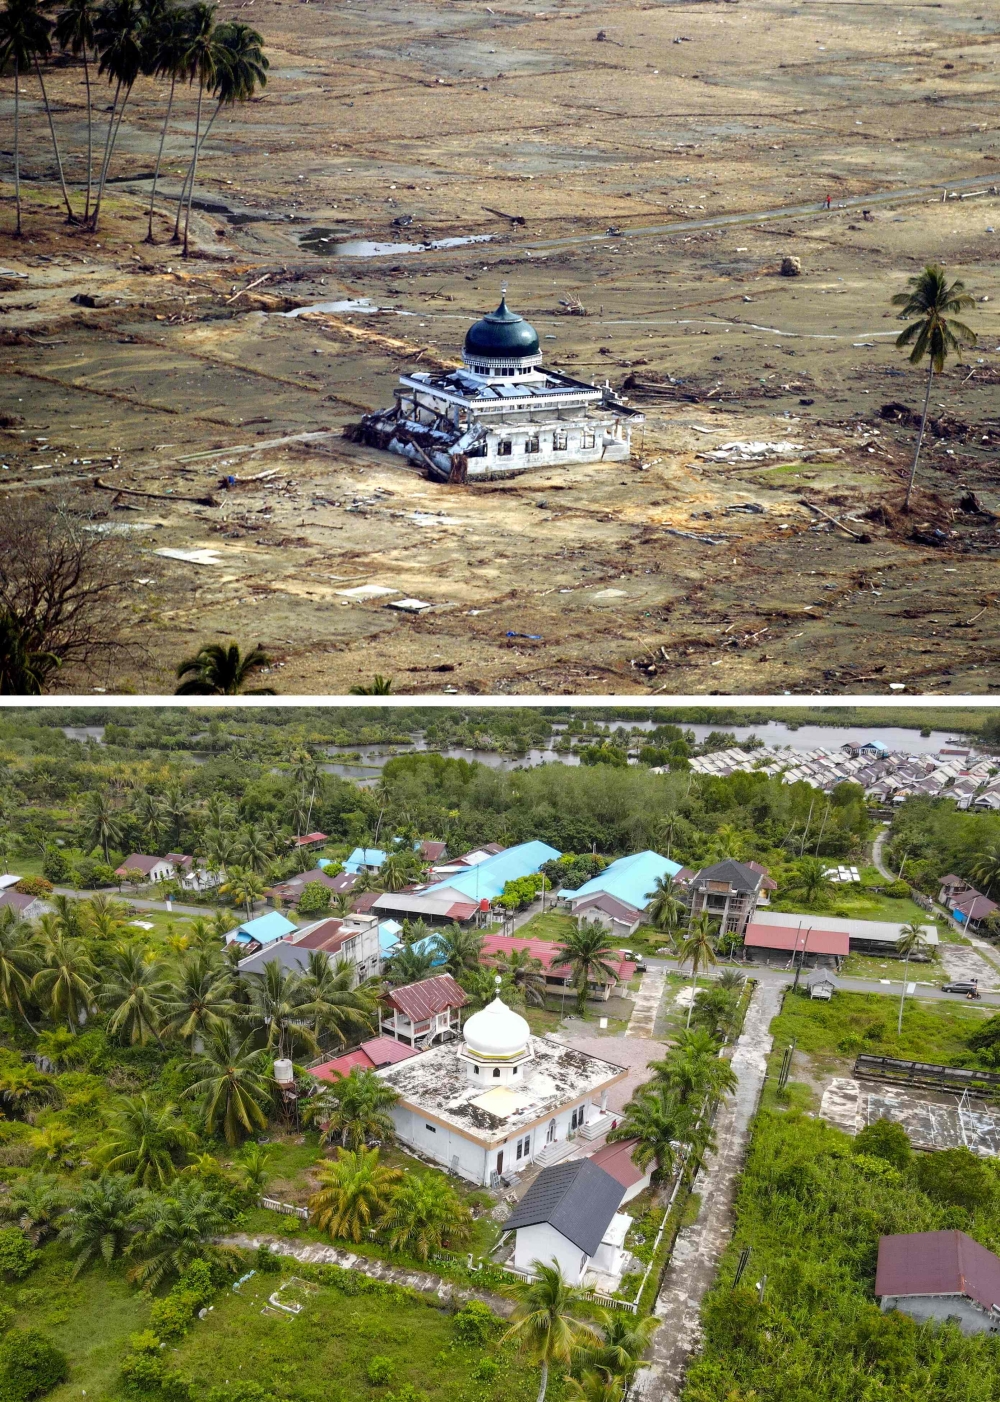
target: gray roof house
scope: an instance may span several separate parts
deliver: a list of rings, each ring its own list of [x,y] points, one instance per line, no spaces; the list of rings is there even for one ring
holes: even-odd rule
[[[555,1260],[569,1282],[580,1285],[588,1274],[604,1287],[620,1278],[624,1265],[624,1238],[632,1219],[617,1212],[625,1193],[624,1186],[609,1173],[587,1159],[566,1161],[544,1168],[504,1223],[505,1230],[516,1232],[514,1267],[531,1274],[535,1260],[547,1265]]]

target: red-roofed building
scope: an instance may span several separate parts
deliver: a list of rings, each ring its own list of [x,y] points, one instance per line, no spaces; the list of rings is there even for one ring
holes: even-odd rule
[[[611,1143],[607,1143],[590,1156],[590,1161],[615,1178],[625,1190],[622,1202],[628,1202],[650,1185],[654,1164],[644,1171],[633,1162],[632,1155],[638,1140],[630,1139]]]
[[[442,974],[416,983],[393,989],[383,995],[382,1032],[411,1047],[421,1050],[435,1043],[451,1039],[460,1029],[460,1010],[468,1001],[467,995],[450,974]]]
[[[320,832],[314,832],[302,836],[291,839],[291,845],[295,848],[314,848],[323,846],[329,840],[328,836]]]
[[[311,1074],[319,1079],[332,1083],[341,1077],[349,1075],[352,1068],[376,1069],[408,1059],[418,1053],[411,1048],[391,1038],[378,1036],[364,1043],[358,1048],[312,1068]]]
[[[485,935],[480,956],[484,962],[494,963],[499,956],[517,949],[527,950],[531,955],[541,961],[546,983],[549,987],[560,991],[571,986],[572,970],[568,964],[558,962],[558,951],[560,947],[556,942],[515,936]],[[588,996],[606,1001],[619,982],[628,982],[634,971],[634,965],[621,954],[611,956],[608,961],[617,970],[614,980],[590,981]]]
[[[764,951],[797,952],[807,957],[811,955],[822,955],[846,958],[849,952],[849,936],[846,932],[830,931],[808,926],[804,923],[801,929],[788,926],[772,926],[763,921],[752,921],[748,926],[744,935],[744,945],[747,950],[760,949]]]
[[[885,1236],[880,1239],[875,1289],[883,1310],[896,1309],[917,1321],[956,1322],[965,1335],[1000,1332],[1000,1259],[961,1230],[936,1231]]]

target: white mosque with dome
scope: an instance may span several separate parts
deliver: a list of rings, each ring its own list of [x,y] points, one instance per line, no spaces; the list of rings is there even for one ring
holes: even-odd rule
[[[391,1111],[399,1141],[473,1183],[489,1186],[533,1163],[548,1165],[573,1156],[580,1146],[606,1132],[613,1120],[607,1108],[608,1090],[627,1076],[625,1069],[547,1038],[534,1037],[526,1020],[503,1002],[498,995],[487,1007],[467,1018],[460,1041],[435,1045],[415,1056],[378,1072],[401,1097]]]
[[[589,383],[543,365],[538,332],[507,305],[505,295],[496,310],[472,324],[465,337],[461,367],[442,371],[411,371],[400,376],[393,408],[367,415],[351,432],[360,441],[404,456],[436,478],[453,482],[509,476],[536,468],[573,463],[628,460],[633,429],[644,419],[606,384]]]

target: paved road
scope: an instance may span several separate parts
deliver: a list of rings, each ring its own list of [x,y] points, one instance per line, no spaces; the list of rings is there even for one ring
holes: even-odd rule
[[[779,987],[790,985],[794,977],[793,971],[756,964],[715,965],[716,972],[725,967],[736,967],[742,972],[757,979],[762,986]],[[838,984],[847,991],[872,992],[886,995],[899,994],[901,978],[881,980],[846,977],[838,975]],[[916,997],[937,1001],[968,1002],[962,995],[950,994],[935,986],[926,986],[917,981]],[[676,960],[650,960],[646,962],[650,966],[662,964],[665,968],[677,970],[680,966]],[[994,994],[983,992],[982,1003],[1000,1006],[1000,993]]]
[[[879,873],[891,883],[898,878],[886,868],[882,860],[882,851],[891,826],[887,824],[879,830],[874,839],[872,847],[872,861]]]
[[[692,1187],[702,1197],[696,1221],[679,1232],[653,1311],[662,1324],[653,1337],[650,1363],[638,1375],[636,1391],[645,1402],[675,1402],[681,1391],[688,1362],[701,1336],[700,1312],[703,1298],[715,1280],[718,1264],[732,1234],[734,1193],[744,1162],[750,1127],[766,1076],[767,1060],[773,1041],[769,1027],[781,1004],[781,991],[775,984],[756,988],[731,1063],[738,1078],[737,1089],[722,1103],[715,1124],[717,1150],[708,1156]]]

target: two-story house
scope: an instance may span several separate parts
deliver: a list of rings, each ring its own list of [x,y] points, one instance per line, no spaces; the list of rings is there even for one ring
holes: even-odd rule
[[[381,1028],[383,1035],[391,1036],[409,1046],[422,1050],[430,1046],[456,1037],[460,1031],[461,1009],[468,1001],[466,994],[451,975],[444,974],[391,990],[384,995]]]
[[[729,858],[698,871],[688,884],[691,901],[691,918],[704,914],[713,920],[719,920],[719,933],[743,935],[757,908],[766,873],[747,864]]]

